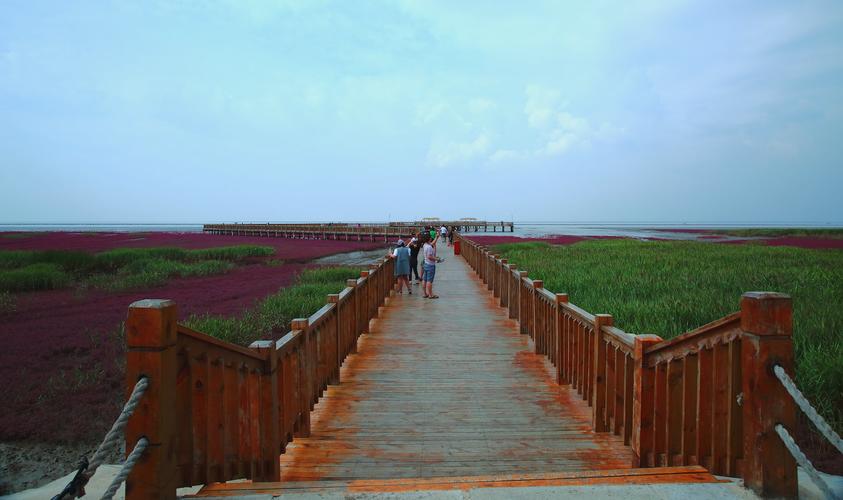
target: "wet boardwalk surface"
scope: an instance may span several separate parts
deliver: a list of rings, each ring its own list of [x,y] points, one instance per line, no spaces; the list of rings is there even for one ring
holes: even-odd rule
[[[437,300],[422,299],[419,286],[413,286],[414,295],[394,295],[359,343],[359,351],[344,363],[341,385],[329,387],[313,413],[311,437],[296,439],[281,458],[281,481],[307,481],[442,477],[619,469],[631,467],[631,451],[615,436],[590,432],[590,410],[576,394],[556,385],[544,359],[532,353],[526,337],[519,334],[516,325],[494,301],[469,266],[446,247],[438,251],[447,260],[438,266],[434,290],[442,297]]]

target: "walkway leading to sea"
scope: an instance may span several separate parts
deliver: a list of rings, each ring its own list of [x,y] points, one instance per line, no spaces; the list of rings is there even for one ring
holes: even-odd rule
[[[413,286],[413,294],[392,295],[359,343],[358,353],[350,356],[342,368],[340,385],[330,386],[312,413],[310,437],[294,439],[280,459],[281,483],[207,485],[199,495],[292,493],[298,491],[400,491],[416,488],[460,488],[507,485],[634,484],[712,482],[713,478],[700,468],[631,469],[632,453],[619,436],[591,431],[591,411],[575,391],[555,383],[552,368],[545,357],[535,354],[526,335],[520,335],[517,324],[498,304],[462,257],[455,257],[451,248],[443,245],[437,253],[446,260],[438,265],[434,289],[440,299],[424,299],[419,286]]]

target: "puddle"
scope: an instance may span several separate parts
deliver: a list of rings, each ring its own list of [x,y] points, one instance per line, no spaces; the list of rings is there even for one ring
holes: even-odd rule
[[[321,265],[344,266],[365,266],[372,263],[385,256],[388,250],[386,246],[385,248],[372,250],[347,252],[323,257],[310,261],[314,264]]]

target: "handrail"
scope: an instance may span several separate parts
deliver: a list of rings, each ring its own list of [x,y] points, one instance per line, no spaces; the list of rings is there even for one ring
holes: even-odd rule
[[[701,464],[716,474],[743,478],[747,486],[764,496],[794,497],[796,493],[796,464],[780,440],[773,440],[776,424],[793,427],[795,415],[793,400],[778,386],[771,367],[775,362],[792,371],[791,304],[788,296],[769,292],[749,292],[742,295],[740,311],[666,341],[655,335],[633,335],[614,326],[612,315],[590,313],[569,302],[567,294],[547,291],[542,280],[533,277],[460,234],[461,255],[518,322],[521,333],[530,336],[537,354],[545,355],[556,369],[557,384],[569,385],[592,409],[592,429],[596,432],[614,432],[632,447],[635,467]]]
[[[699,341],[701,337],[706,337],[716,335],[722,336],[724,331],[731,332],[734,327],[740,328],[740,321],[741,313],[738,311],[704,325],[693,330],[679,335],[668,340],[663,341],[658,344],[652,346],[647,349],[647,354],[655,354],[661,351],[675,349],[680,345]]]
[[[178,324],[176,303],[166,300],[146,300],[131,304],[126,324],[127,340],[127,380],[132,384],[140,377],[147,377],[150,382],[144,402],[129,419],[125,432],[126,448],[131,449],[143,438],[148,439],[148,446],[127,478],[126,498],[132,500],[144,498],[174,498],[178,487],[244,478],[265,481],[277,481],[281,477],[277,458],[294,437],[309,436],[311,411],[328,385],[339,383],[340,368],[348,354],[356,351],[357,337],[368,331],[369,323],[392,290],[394,260],[384,258],[356,279],[348,279],[345,290],[327,296],[326,304],[309,317],[292,320],[289,331],[277,341],[256,341],[247,348],[226,342]]]
[[[204,342],[218,347],[233,352],[262,361],[264,357],[257,353],[247,348],[234,344],[232,344],[196,331],[182,324],[177,324],[176,326],[178,334],[190,337],[200,342]]]

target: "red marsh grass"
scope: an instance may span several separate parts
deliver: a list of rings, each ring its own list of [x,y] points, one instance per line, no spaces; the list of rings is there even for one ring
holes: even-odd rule
[[[199,234],[155,233],[140,236],[129,233],[81,234],[65,233],[42,233],[28,238],[0,239],[0,249],[73,249],[96,253],[133,243],[135,248],[170,246],[185,248],[204,248],[244,244],[268,245],[277,249],[272,257],[231,269],[226,274],[173,279],[162,285],[123,291],[112,291],[96,288],[55,290],[15,293],[3,297],[4,307],[0,309],[0,335],[5,346],[0,352],[0,388],[5,404],[0,406],[0,441],[81,442],[99,439],[119,410],[123,395],[124,354],[120,326],[125,319],[129,304],[142,298],[168,298],[178,303],[180,319],[185,320],[193,315],[236,316],[253,307],[262,299],[293,283],[310,259],[337,253],[383,247],[383,242],[357,242],[216,236]]]

